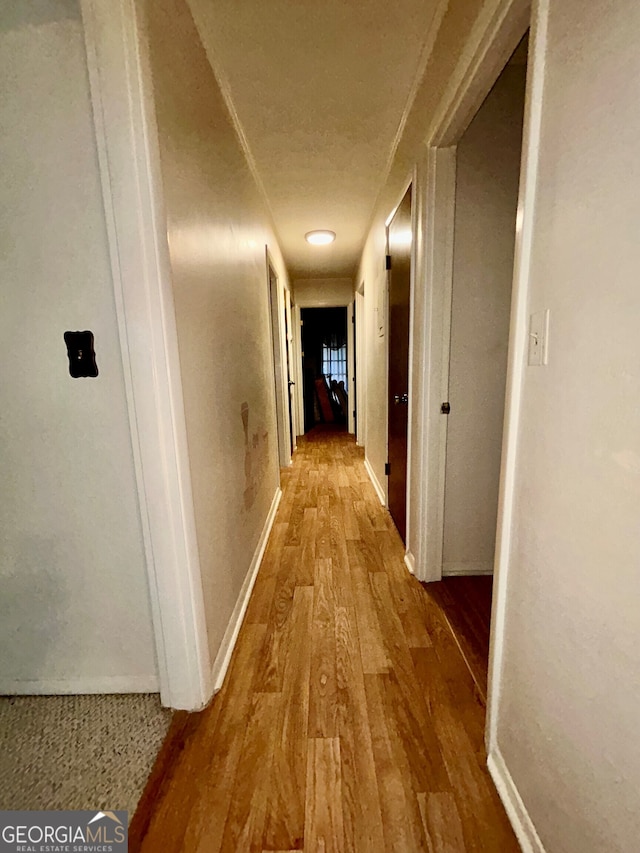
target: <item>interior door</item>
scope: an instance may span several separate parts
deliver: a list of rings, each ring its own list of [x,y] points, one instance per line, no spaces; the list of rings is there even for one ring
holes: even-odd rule
[[[387,235],[390,264],[388,310],[388,462],[388,505],[393,519],[403,540],[406,536],[407,450],[408,437],[409,347],[412,225],[411,208],[411,188],[410,186],[388,227]]]
[[[280,310],[279,288],[277,276],[270,263],[268,268],[270,319],[276,404],[276,414],[279,458],[280,468],[290,465],[292,446],[289,442],[289,429],[287,425],[287,413],[289,394],[289,389],[284,387],[285,381],[283,373],[284,364],[283,357],[284,320]]]
[[[296,445],[293,421],[293,413],[294,401],[293,396],[295,383],[292,378],[291,373],[291,352],[290,354],[291,339],[289,326],[290,302],[290,297],[287,290],[284,315],[286,364],[287,385],[286,394],[288,405],[288,420],[291,446],[292,452]]]

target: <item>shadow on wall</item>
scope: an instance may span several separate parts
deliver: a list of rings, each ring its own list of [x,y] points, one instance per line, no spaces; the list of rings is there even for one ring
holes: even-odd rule
[[[244,471],[245,475],[244,506],[246,510],[250,509],[254,503],[268,466],[268,455],[266,446],[269,434],[266,430],[261,433],[259,430],[250,435],[249,424],[249,405],[245,401],[241,406],[241,416],[244,430],[245,456]]]
[[[2,579],[2,593],[0,613],[4,636],[10,638],[2,650],[1,677],[10,680],[19,680],[27,672],[29,681],[55,677],[57,657],[56,652],[59,638],[68,632],[68,623],[77,620],[73,608],[73,591],[67,588],[69,554],[62,554],[61,544],[56,539],[33,536],[23,536],[14,555],[7,554]]]
[[[26,4],[10,2],[2,3],[0,10],[0,32],[9,32],[29,26],[35,27],[52,23],[56,24],[64,20],[81,20],[79,5],[75,0],[57,0],[57,3],[32,3]]]

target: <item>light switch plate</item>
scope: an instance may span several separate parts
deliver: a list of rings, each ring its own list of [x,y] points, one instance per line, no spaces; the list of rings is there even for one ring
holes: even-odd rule
[[[549,308],[541,311],[531,314],[529,332],[528,361],[528,366],[547,366],[548,360],[549,314],[550,316]]]

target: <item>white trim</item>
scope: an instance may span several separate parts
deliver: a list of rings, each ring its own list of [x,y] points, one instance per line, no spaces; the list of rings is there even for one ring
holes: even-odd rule
[[[282,490],[278,488],[275,494],[263,529],[246,576],[212,668],[211,679],[215,692],[219,691],[222,687],[249,602],[250,598],[274,522],[282,495]]]
[[[120,338],[144,542],[162,703],[175,708],[194,710],[203,707],[211,696],[210,664],[192,496],[170,266],[161,185],[160,163],[150,75],[144,42],[139,36],[135,0],[81,0],[88,68]]]
[[[427,137],[427,146],[432,147],[449,147],[457,144],[480,107],[528,27],[531,16],[531,0],[494,0],[484,4],[476,20],[453,73],[450,78]]]
[[[297,448],[297,436],[299,435],[297,401],[295,393],[297,376],[295,372],[296,366],[294,350],[293,325],[293,306],[290,289],[284,280],[284,290],[286,325],[287,330],[286,345],[287,350],[288,378],[295,384],[287,387],[291,417],[291,454],[293,454]]]
[[[405,481],[406,492],[405,497],[405,543],[409,542],[410,523],[411,445],[411,426],[414,406],[412,390],[413,351],[414,329],[413,323],[415,294],[416,239],[416,204],[415,199],[417,176],[417,168],[414,164],[392,211],[385,222],[386,256],[390,255],[389,228],[407,192],[411,189],[411,224],[412,238],[410,254],[409,319],[408,342],[407,375],[408,408],[407,413],[407,443]],[[385,445],[385,458],[389,461],[389,420],[390,416],[389,401],[389,375],[390,315],[389,308],[391,277],[392,270],[386,270],[383,298],[384,311],[383,328],[385,359],[385,398],[386,402],[385,415],[386,440]],[[388,506],[389,481],[387,476],[385,483],[383,506]]]
[[[415,557],[411,551],[407,550],[404,556],[404,562],[407,568],[412,575],[416,575],[416,570]]]
[[[53,679],[47,678],[32,680],[15,679],[0,680],[0,695],[59,695],[109,694],[144,693],[157,693],[159,689],[159,683],[157,675],[138,676],[109,676]]]
[[[284,325],[284,313],[286,309],[285,291],[268,248],[265,246],[268,303],[273,373],[274,401],[278,443],[279,467],[283,468],[292,465],[292,445],[288,418],[290,401],[287,372],[287,343]],[[275,283],[272,288],[272,275]]]
[[[417,164],[414,165],[409,186],[411,190],[411,227],[412,237],[410,255],[409,321],[408,338],[407,383],[408,402],[407,413],[407,436],[405,490],[405,545],[411,541],[412,527],[411,521],[412,501],[411,488],[413,469],[412,461],[413,435],[412,423],[414,415],[415,403],[413,398],[414,376],[414,355],[415,327],[414,318],[416,311],[416,278],[418,221],[417,180]],[[387,337],[387,352],[388,350],[388,335]]]
[[[383,507],[386,507],[386,498],[385,491],[377,478],[369,461],[365,455],[364,464],[365,468],[377,495]]]
[[[304,435],[304,409],[303,386],[302,351],[301,318],[301,309],[294,301],[292,308],[292,317],[293,327],[292,334],[293,342],[295,381],[294,397],[297,413],[297,437]]]
[[[488,768],[513,829],[523,853],[545,853],[545,849],[538,835],[533,822],[525,806],[518,790],[509,772],[500,750],[496,747],[489,755],[487,763]]]
[[[444,562],[442,565],[442,577],[485,575],[493,575],[493,562],[475,562],[471,563],[459,562]]]
[[[366,332],[364,281],[355,293],[356,339],[355,353],[356,397],[356,442],[359,447],[366,447],[366,399],[367,387]]]
[[[347,389],[348,408],[347,417],[347,427],[349,434],[355,435],[354,397],[355,383],[355,362],[354,339],[355,307],[355,295],[354,298],[347,307],[347,360],[348,364],[347,369],[348,374]]]
[[[419,521],[415,539],[411,544],[415,550],[417,575],[421,581],[438,581],[442,575],[447,417],[440,412],[441,403],[448,399],[450,331],[453,276],[453,250],[455,218],[456,148],[430,148],[427,153],[427,178],[424,221],[425,235],[423,260],[425,271],[424,295],[421,316],[415,321],[422,323],[422,348],[416,359],[423,367],[417,405],[419,414],[416,424],[419,446],[419,474],[423,487],[418,490],[416,515]]]
[[[523,145],[514,260],[514,277],[511,312],[499,498],[491,624],[485,741],[489,754],[497,747],[497,721],[501,692],[507,589],[511,547],[517,452],[522,387],[525,367],[525,356],[528,344],[528,300],[532,242],[534,231],[539,146],[541,133],[549,0],[535,0],[531,22],[523,136]]]
[[[448,399],[451,299],[455,213],[456,145],[488,93],[525,30],[530,17],[530,0],[495,0],[484,5],[476,20],[445,91],[427,136],[427,182],[424,220],[425,242],[421,261],[425,270],[425,295],[422,316],[426,332],[423,336],[421,352],[416,353],[418,363],[423,365],[422,383],[418,385],[421,398],[415,401],[420,413],[416,430],[419,443],[417,474],[424,488],[416,489],[418,530],[410,543],[416,554],[418,577],[425,582],[442,578],[442,562],[447,421],[439,412],[440,404]]]

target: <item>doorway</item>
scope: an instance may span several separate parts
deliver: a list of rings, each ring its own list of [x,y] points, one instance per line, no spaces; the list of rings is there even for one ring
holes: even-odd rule
[[[463,135],[457,147],[457,156],[448,388],[449,413],[447,417],[442,568],[442,575],[492,575],[495,549],[514,255],[525,93],[527,45],[524,39]]]
[[[267,253],[270,331],[272,346],[275,393],[279,463],[281,468],[291,465],[292,452],[295,445],[291,395],[292,384],[290,366],[287,305],[279,284],[279,280]]]
[[[403,541],[406,543],[408,431],[409,415],[409,350],[410,304],[412,251],[412,191],[410,186],[387,227],[387,266],[389,270],[388,307],[388,463],[387,467],[388,487],[388,508]]]
[[[295,384],[292,378],[291,335],[289,319],[291,312],[290,296],[287,291],[286,296],[284,315],[285,348],[286,370],[286,384],[285,395],[287,399],[289,438],[291,453],[295,450],[296,444],[296,437],[294,423],[294,396],[293,391]]]
[[[347,317],[347,307],[305,308],[301,310],[303,388],[305,433],[322,423],[335,428],[347,428],[349,408],[349,363]]]
[[[448,169],[451,207],[450,280],[444,317],[442,432],[429,451],[439,456],[441,468],[441,492],[431,505],[441,513],[434,535],[440,536],[439,549],[433,549],[433,580],[443,579],[428,588],[445,612],[482,696],[486,699],[494,565],[503,438],[508,349],[510,333],[517,209],[519,196],[528,49],[528,32],[522,39],[477,112],[457,141]]]
[[[366,387],[366,358],[364,308],[364,281],[355,293],[355,300],[353,305],[354,327],[354,393],[356,384],[355,379],[356,375],[363,378],[358,385],[353,407],[354,413],[354,429],[358,446],[364,447],[366,443],[366,426],[365,417],[366,407],[365,403]]]

